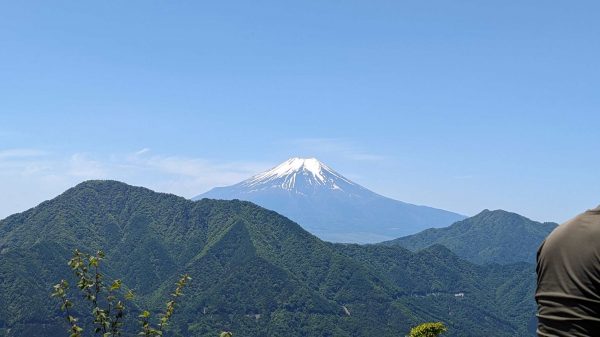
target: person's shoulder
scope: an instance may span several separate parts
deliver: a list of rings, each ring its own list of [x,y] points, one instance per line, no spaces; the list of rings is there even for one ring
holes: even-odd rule
[[[600,204],[599,206],[593,209],[588,210],[586,213],[599,214],[600,214]]]
[[[544,239],[539,246],[537,250],[536,256],[536,260],[538,264],[540,260],[540,255],[544,246],[546,242],[546,239]]]

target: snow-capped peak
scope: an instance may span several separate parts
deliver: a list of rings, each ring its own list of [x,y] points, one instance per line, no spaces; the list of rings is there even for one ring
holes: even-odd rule
[[[308,189],[313,190],[319,186],[335,190],[343,190],[346,185],[356,185],[342,176],[315,158],[300,158],[296,157],[290,159],[271,169],[262,173],[258,174],[242,183],[245,187],[250,187],[254,189],[277,188],[281,188],[287,190],[293,190],[299,193],[305,193]]]
[[[264,178],[267,177],[284,177],[284,176],[300,172],[305,171],[313,175],[312,176],[320,181],[324,181],[325,178],[323,177],[322,172],[323,164],[315,158],[300,158],[296,157],[287,160],[281,164],[270,170],[255,176]]]

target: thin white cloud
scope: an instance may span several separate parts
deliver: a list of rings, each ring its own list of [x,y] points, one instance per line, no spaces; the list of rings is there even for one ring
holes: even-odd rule
[[[48,152],[35,149],[19,148],[15,148],[9,149],[0,150],[0,160],[12,160],[22,158],[27,158],[44,156],[49,154]]]
[[[80,177],[86,179],[100,179],[108,177],[108,170],[107,165],[96,160],[92,159],[88,155],[81,153],[76,153],[71,156],[69,162],[69,168],[67,172],[68,175],[76,177]]]
[[[136,155],[127,157],[125,162],[133,167],[137,170],[145,171],[151,174],[158,174],[168,178],[156,183],[162,190],[185,196],[193,196],[214,187],[228,185],[236,183],[270,167],[269,164],[254,162],[221,162],[199,158],[194,158],[179,156],[166,156],[162,155],[144,156],[139,156]]]
[[[92,179],[113,179],[136,185],[144,186],[160,192],[166,192],[188,197],[193,197],[214,187],[234,184],[270,167],[274,163],[248,162],[225,162],[201,158],[155,154],[145,149],[136,152],[101,155],[89,153],[75,153],[67,156],[48,153],[40,150],[29,149],[0,150],[0,182],[4,193],[0,195],[0,219],[8,215],[34,206],[40,202],[51,198],[82,181]]]
[[[42,150],[25,148],[14,148],[10,149],[0,150],[0,174],[7,174],[27,176],[48,169],[49,165],[48,161],[50,157],[50,153]]]
[[[148,148],[144,148],[140,150],[136,152],[135,151],[135,155],[139,156],[149,152],[151,150]]]

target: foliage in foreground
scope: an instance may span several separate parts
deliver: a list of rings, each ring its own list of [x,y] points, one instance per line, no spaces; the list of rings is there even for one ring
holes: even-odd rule
[[[408,336],[409,337],[436,337],[447,331],[446,327],[443,323],[439,322],[434,322],[430,323],[424,323],[412,328]]]
[[[104,258],[104,253],[100,250],[94,255],[85,254],[76,249],[68,263],[77,278],[77,288],[82,292],[83,296],[91,305],[92,322],[95,334],[100,334],[104,337],[112,337],[121,336],[123,331],[123,321],[127,312],[126,301],[134,299],[133,291],[129,290],[124,293],[120,292],[123,282],[119,279],[113,280],[110,284],[106,283],[100,269],[100,263]],[[138,317],[140,324],[139,336],[149,337],[162,335],[174,312],[177,298],[183,295],[182,291],[191,277],[185,273],[176,283],[176,287],[170,298],[166,303],[166,307],[163,313],[159,315],[158,325],[154,326],[150,323],[151,313],[145,309]],[[72,314],[73,303],[68,296],[69,283],[64,279],[54,286],[52,296],[61,299],[61,308],[66,314],[66,319],[69,324],[70,337],[82,337],[84,330],[78,323],[79,319]]]

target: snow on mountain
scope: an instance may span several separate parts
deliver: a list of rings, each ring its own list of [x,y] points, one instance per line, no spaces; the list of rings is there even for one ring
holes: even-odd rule
[[[215,188],[194,198],[196,200],[203,198],[248,200],[284,215],[297,222],[309,231],[325,240],[339,242],[373,243],[412,234],[431,227],[443,227],[466,217],[458,214],[425,206],[418,206],[384,197],[351,181],[315,158],[291,158],[277,166],[232,186]]]
[[[321,188],[326,189],[344,191],[350,192],[355,189],[365,189],[360,186],[352,182],[315,158],[296,158],[289,159],[281,164],[265,172],[258,174],[239,184],[240,186],[248,189],[247,193],[274,188],[279,188],[289,191],[301,194],[306,194]]]

